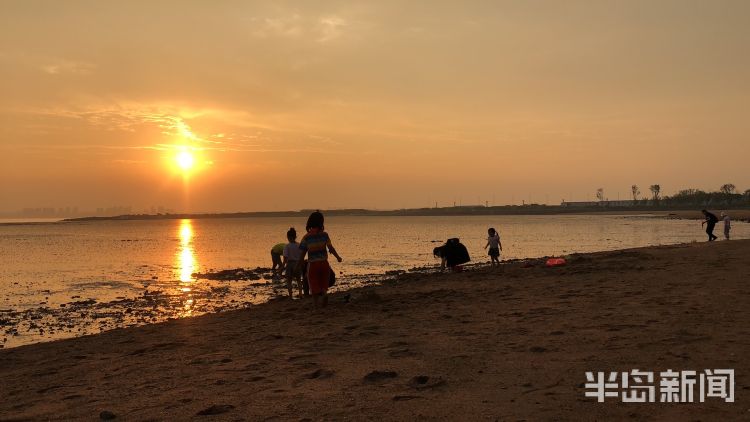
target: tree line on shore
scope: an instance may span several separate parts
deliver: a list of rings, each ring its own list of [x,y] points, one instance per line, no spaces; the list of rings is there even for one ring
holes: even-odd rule
[[[699,189],[691,188],[683,189],[670,196],[662,195],[660,184],[649,185],[649,190],[652,196],[648,197],[638,198],[641,194],[639,187],[635,184],[631,186],[631,193],[634,206],[662,206],[666,207],[685,206],[706,206],[729,205],[750,205],[750,188],[740,194],[735,185],[731,183],[728,183],[723,185],[716,191],[707,192]],[[603,188],[597,189],[597,199],[603,201]]]

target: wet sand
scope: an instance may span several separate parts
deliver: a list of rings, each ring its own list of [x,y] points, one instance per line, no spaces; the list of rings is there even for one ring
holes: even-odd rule
[[[421,419],[479,420],[581,420],[629,419],[690,420],[746,420],[750,415],[750,288],[749,239],[625,250],[572,256],[568,266],[553,268],[512,263],[501,269],[479,268],[460,274],[404,274],[389,284],[336,294],[327,310],[313,313],[309,301],[276,300],[253,308],[106,332],[98,335],[0,350],[0,420],[98,420],[100,416],[126,420],[398,420]],[[736,403],[711,398],[696,404],[627,404],[611,398],[603,404],[584,396],[585,371],[622,371],[636,368],[647,371],[731,368],[736,370]]]
[[[724,211],[728,214],[733,222],[750,222],[750,210],[746,209],[733,209],[727,210],[720,208],[712,208],[708,210],[713,213],[718,217],[720,217],[720,213]],[[701,210],[689,211],[684,210],[682,211],[668,211],[657,213],[660,214],[664,214],[668,217],[686,219],[694,219],[703,220],[704,218],[700,211]],[[723,229],[723,223],[719,222],[717,225],[717,229]]]
[[[572,212],[568,214],[587,215],[625,215],[629,216],[638,215],[649,215],[658,218],[668,218],[692,220],[703,220],[704,218],[700,209],[690,210],[642,210],[642,209],[630,211],[626,209],[619,210],[614,209],[605,211],[592,211]],[[724,211],[730,215],[732,222],[750,222],[750,209],[731,209],[727,210],[722,208],[711,208],[707,210],[719,217],[721,212]],[[722,222],[718,222],[717,228],[723,227]]]

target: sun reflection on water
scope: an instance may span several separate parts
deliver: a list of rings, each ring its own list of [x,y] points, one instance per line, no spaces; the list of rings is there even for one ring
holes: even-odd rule
[[[190,219],[185,219],[180,222],[179,232],[180,248],[177,258],[177,267],[180,273],[180,283],[188,283],[193,281],[192,276],[197,267],[192,241],[193,235],[192,223]]]
[[[193,240],[194,234],[192,226],[192,221],[188,219],[184,219],[180,221],[179,234],[180,247],[176,255],[176,267],[179,272],[179,278],[180,282],[179,291],[183,296],[182,301],[183,305],[182,309],[178,312],[179,316],[185,317],[193,315],[193,310],[195,303],[192,292],[193,288],[191,286],[194,282],[192,275],[197,271],[198,266],[193,245]]]

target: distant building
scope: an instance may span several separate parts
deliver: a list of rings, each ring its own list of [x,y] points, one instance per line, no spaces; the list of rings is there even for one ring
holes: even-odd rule
[[[561,204],[562,207],[578,208],[599,207],[631,207],[635,205],[634,200],[605,200],[603,201],[587,201],[569,202],[563,201]]]
[[[100,207],[96,209],[96,216],[115,216],[132,214],[132,206],[112,206],[110,207]]]

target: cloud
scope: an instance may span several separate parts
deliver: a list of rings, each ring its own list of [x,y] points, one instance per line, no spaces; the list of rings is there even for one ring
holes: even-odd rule
[[[253,33],[258,37],[265,38],[277,36],[282,37],[296,37],[304,34],[304,23],[302,17],[296,14],[284,17],[277,17],[255,18],[251,20],[254,26]]]
[[[22,145],[22,149],[32,151],[55,150],[76,150],[99,151],[135,150],[170,151],[186,146],[199,151],[272,153],[309,153],[344,154],[344,151],[330,150],[330,146],[342,145],[329,137],[310,133],[303,134],[294,130],[274,128],[253,123],[254,117],[250,114],[241,111],[226,109],[191,109],[183,107],[152,104],[128,103],[110,107],[60,108],[41,110],[15,111],[33,117],[33,121],[49,122],[52,128],[77,127],[81,134],[91,129],[120,133],[109,138],[111,143],[102,142],[59,144],[52,142],[43,142],[32,145]],[[70,120],[80,121],[72,126]],[[151,139],[144,144],[142,139]]]
[[[250,19],[253,26],[253,33],[256,37],[263,38],[269,38],[310,39],[320,43],[325,43],[339,38],[344,35],[345,31],[350,25],[346,19],[337,15],[329,15],[321,17],[305,17],[296,13],[285,16],[258,18]]]
[[[339,38],[343,33],[348,24],[346,20],[338,16],[329,16],[331,17],[320,18],[317,30],[321,34],[317,39],[318,42],[327,42]]]
[[[40,70],[50,75],[70,74],[83,75],[92,74],[96,67],[94,64],[83,62],[64,60],[55,63],[42,66]]]

